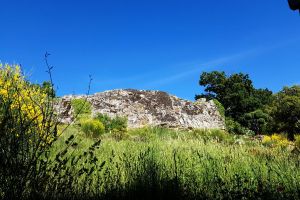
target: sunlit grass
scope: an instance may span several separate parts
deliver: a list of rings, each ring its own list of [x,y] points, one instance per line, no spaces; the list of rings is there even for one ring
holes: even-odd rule
[[[101,148],[95,151],[99,164],[105,163],[102,170],[92,173],[89,177],[90,181],[89,194],[105,197],[127,198],[132,195],[136,198],[160,197],[178,196],[184,198],[242,198],[275,197],[281,199],[293,197],[299,197],[300,179],[300,165],[299,156],[292,154],[290,150],[278,148],[272,148],[262,145],[260,142],[244,136],[239,137],[230,135],[219,130],[201,130],[191,131],[173,130],[158,128],[142,128],[144,129],[129,130],[123,139],[115,138],[113,134],[107,133],[102,136]],[[72,126],[62,135],[62,140],[58,142],[55,148],[59,149],[64,139],[73,133],[79,142],[73,153],[78,153],[92,144],[95,139],[86,137],[76,126]],[[77,184],[73,189],[80,191],[80,179]],[[244,143],[236,142],[243,139]]]

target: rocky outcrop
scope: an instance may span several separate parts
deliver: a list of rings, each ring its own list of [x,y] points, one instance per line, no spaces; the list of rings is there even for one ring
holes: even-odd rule
[[[213,101],[206,101],[205,99],[201,99],[195,102],[187,101],[161,91],[151,91],[127,89],[125,90],[114,90],[102,92],[87,96],[63,96],[60,105],[62,111],[61,120],[63,122],[70,122],[72,116],[71,99],[78,98],[86,98],[92,104],[92,114],[95,115],[98,113],[107,114],[112,117],[119,116],[127,117],[128,121],[128,126],[131,128],[135,128],[142,127],[146,125],[155,126],[163,126],[173,128],[217,128],[224,129],[224,120],[221,116],[216,106]]]
[[[62,98],[61,97],[60,101],[54,104],[54,108],[57,112],[58,114],[59,122],[64,124],[68,124],[72,123],[73,120],[74,122],[73,110],[71,104],[72,96],[66,96]]]

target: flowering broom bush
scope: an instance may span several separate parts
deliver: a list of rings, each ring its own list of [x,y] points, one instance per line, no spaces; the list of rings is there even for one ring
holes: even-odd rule
[[[95,119],[84,119],[80,121],[81,126],[81,130],[88,136],[97,138],[105,132],[105,128],[103,124],[99,121]]]
[[[270,136],[264,136],[263,141],[262,139],[262,144],[266,146],[273,147],[287,148],[291,143],[287,138],[282,135],[278,134],[274,134]]]
[[[0,90],[1,108],[4,109],[2,113],[9,112],[14,119],[18,122],[17,125],[25,125],[30,126],[35,129],[29,129],[26,133],[26,137],[31,139],[27,141],[30,141],[40,139],[42,144],[49,143],[54,139],[55,135],[48,133],[50,127],[53,128],[53,120],[48,119],[54,117],[46,115],[52,113],[53,109],[52,111],[51,101],[45,92],[39,87],[31,85],[24,77],[21,72],[20,66],[16,65],[12,66],[5,64],[4,66],[0,65]],[[18,126],[12,130],[15,134],[16,137],[20,137],[20,130],[16,130]],[[5,115],[1,116],[4,117]]]
[[[27,191],[28,185],[34,182],[38,172],[37,165],[40,157],[44,156],[46,151],[57,138],[57,122],[56,124],[51,98],[39,87],[30,84],[25,78],[22,73],[19,65],[0,64],[0,164],[0,197],[9,198],[23,197]]]
[[[22,73],[20,66],[16,65],[0,64],[0,168],[0,199],[56,199],[68,197],[75,194],[73,189],[78,188],[78,180],[81,180],[80,189],[85,190],[89,185],[86,174],[91,175],[95,170],[100,171],[96,166],[97,159],[93,153],[100,144],[100,139],[91,145],[88,150],[71,157],[70,149],[74,152],[77,145],[73,134],[65,141],[65,145],[53,155],[51,155],[51,149],[58,138],[61,134],[57,130],[58,122],[54,107],[54,93],[52,81],[50,81],[50,91],[46,91],[42,88],[27,81]],[[72,167],[81,162],[89,164],[89,168],[83,165],[78,166],[76,170]],[[47,64],[47,54],[45,58],[51,79],[51,67]]]

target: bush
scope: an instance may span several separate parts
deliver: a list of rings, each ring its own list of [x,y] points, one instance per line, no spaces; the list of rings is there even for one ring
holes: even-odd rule
[[[99,148],[100,140],[88,147],[88,151],[83,151],[78,154],[73,154],[75,148],[78,144],[74,139],[74,135],[71,135],[60,147],[53,152],[60,137],[63,131],[58,130],[58,121],[56,116],[54,107],[55,101],[54,96],[48,93],[39,86],[32,84],[28,81],[24,77],[19,66],[5,64],[4,66],[0,64],[0,168],[0,199],[63,199],[70,198],[70,194],[73,194],[79,179],[84,181],[80,186],[80,191],[84,190],[90,186],[86,180],[86,174],[90,175],[95,171],[101,171],[96,163],[97,159],[94,154],[95,149]],[[91,167],[79,166],[79,163],[85,163]],[[47,70],[51,71],[49,65]],[[73,168],[77,165],[79,167]]]
[[[113,132],[119,131],[124,132],[128,131],[127,130],[127,118],[123,117],[116,116],[118,117],[113,118],[111,122],[111,127],[110,127]]]
[[[252,112],[244,114],[241,120],[244,125],[248,128],[255,132],[255,134],[262,134],[268,132],[268,125],[271,120],[271,118],[268,114],[261,110],[257,110]]]
[[[225,109],[223,105],[216,99],[213,99],[213,101],[217,107],[220,114],[224,119],[225,117]]]
[[[98,115],[94,118],[100,121],[104,126],[105,127],[105,131],[108,132],[111,130],[111,120],[112,122],[111,116],[110,118],[107,114],[103,114],[99,113],[101,114],[96,114]]]
[[[226,128],[227,131],[232,134],[243,135],[253,135],[256,134],[252,131],[244,127],[239,123],[230,118],[226,118],[225,120]]]
[[[92,119],[86,119],[81,121],[81,128],[83,132],[89,136],[96,137],[97,137],[104,133],[105,132],[105,128],[103,124],[98,120]]]
[[[42,188],[45,182],[39,180],[49,181],[43,170],[47,161],[46,153],[58,137],[56,120],[54,114],[52,98],[47,95],[40,87],[35,87],[28,82],[22,74],[20,66],[14,64],[13,66],[6,64],[4,66],[0,64],[0,163],[0,199],[6,199],[23,198],[33,191],[33,189],[37,190],[37,185]],[[44,163],[40,163],[41,157],[44,157]],[[35,184],[35,188],[31,187]]]
[[[263,141],[262,139],[262,144],[266,146],[272,147],[276,147],[287,148],[290,144],[290,143],[286,137],[282,135],[278,134],[274,134],[270,136],[264,136]]]
[[[123,117],[117,116],[114,118],[109,117],[107,114],[102,114],[100,113],[94,118],[100,121],[105,127],[105,131],[108,132],[127,132],[127,118]]]
[[[91,107],[91,103],[89,102],[85,99],[73,99],[71,102],[72,107],[74,111],[75,116],[91,115],[92,108]]]

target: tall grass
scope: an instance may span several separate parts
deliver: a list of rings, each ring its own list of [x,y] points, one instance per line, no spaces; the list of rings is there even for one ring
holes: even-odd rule
[[[256,142],[250,145],[234,143],[232,137],[220,131],[179,131],[157,128],[144,128],[129,131],[127,139],[117,140],[109,134],[102,135],[102,143],[99,149],[95,151],[95,155],[98,159],[96,165],[101,167],[79,180],[75,180],[76,184],[73,185],[74,198],[83,193],[88,196],[106,199],[221,199],[251,199],[255,198],[270,199],[300,199],[300,157],[287,150],[266,147]],[[75,154],[81,152],[81,150],[93,143],[92,139],[84,138],[82,133],[73,126],[65,136],[72,133],[83,142],[76,147]],[[85,181],[89,181],[89,187],[82,191],[81,187]],[[59,149],[59,142],[55,148]],[[77,166],[73,166],[75,170]]]

